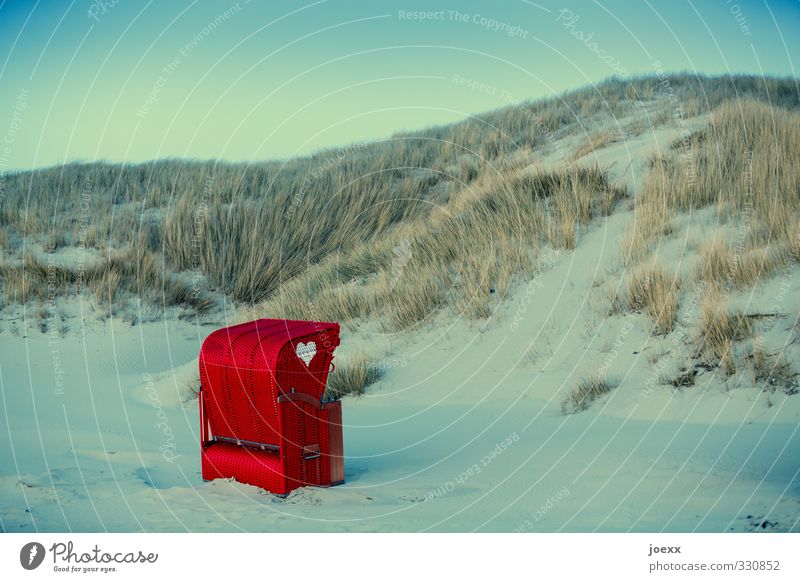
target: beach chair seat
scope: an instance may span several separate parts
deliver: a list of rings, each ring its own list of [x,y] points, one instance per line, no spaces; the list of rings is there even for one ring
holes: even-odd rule
[[[260,487],[278,495],[285,495],[295,488],[307,485],[332,486],[344,481],[340,401],[324,402],[323,397],[334,350],[339,344],[339,325],[335,323],[289,320],[262,319],[217,330],[208,336],[201,349],[199,362],[201,386],[199,397],[201,431],[201,465],[203,479],[231,478]]]

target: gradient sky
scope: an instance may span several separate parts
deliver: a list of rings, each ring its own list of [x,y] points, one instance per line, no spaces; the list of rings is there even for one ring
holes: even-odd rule
[[[441,124],[524,99],[549,96],[618,74],[653,73],[656,60],[665,71],[754,73],[796,77],[800,58],[800,3],[793,1],[706,0],[582,1],[362,1],[145,1],[123,0],[26,1],[6,0],[0,6],[0,170],[40,167],[73,160],[142,161],[165,157],[252,160],[300,155],[322,147],[388,136],[396,131]],[[413,11],[437,12],[423,22],[406,15]]]

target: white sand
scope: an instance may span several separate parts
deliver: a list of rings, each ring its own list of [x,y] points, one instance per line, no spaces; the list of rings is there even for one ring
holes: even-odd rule
[[[743,376],[725,381],[714,371],[699,374],[695,387],[679,390],[652,382],[655,372],[647,354],[669,349],[671,340],[650,336],[651,321],[644,315],[602,316],[594,309],[618,264],[619,240],[633,215],[624,208],[581,236],[577,250],[559,254],[532,283],[524,282],[488,323],[471,325],[443,314],[418,333],[390,336],[370,332],[368,326],[344,332],[340,358],[359,348],[385,359],[386,376],[361,399],[344,399],[346,485],[328,489],[304,488],[282,500],[248,485],[220,480],[208,483],[200,480],[197,401],[184,404],[203,338],[225,320],[204,327],[173,319],[133,325],[114,319],[100,321],[88,303],[73,303],[66,336],[42,334],[32,313],[6,317],[0,335],[0,422],[9,441],[0,451],[0,525],[4,531],[196,531],[219,530],[274,531],[473,531],[656,531],[797,530],[800,526],[800,396],[765,395]],[[595,154],[632,190],[639,183],[643,157],[677,132],[661,130],[629,142],[613,144]],[[619,388],[584,413],[561,416],[559,398],[581,378],[602,368],[623,380]],[[744,309],[769,309],[784,289],[781,312],[798,314],[800,275],[796,270],[786,279],[777,278],[740,300]],[[785,342],[794,319],[780,319],[773,329],[774,342]],[[691,259],[680,235],[670,246],[676,264]],[[700,214],[684,226],[701,231],[708,217]],[[664,368],[681,364],[681,356],[664,356]],[[786,347],[791,360],[797,353],[797,342]]]

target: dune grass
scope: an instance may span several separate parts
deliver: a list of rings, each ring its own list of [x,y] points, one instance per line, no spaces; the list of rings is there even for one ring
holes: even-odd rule
[[[575,388],[563,397],[561,403],[561,410],[564,415],[574,414],[588,409],[594,401],[609,393],[619,385],[619,380],[615,378],[607,378],[603,376],[592,375],[581,379]]]
[[[679,279],[677,274],[668,272],[657,262],[635,270],[629,278],[627,299],[629,308],[633,310],[642,310],[648,312],[654,323],[653,333],[668,334],[673,330],[677,316],[679,305],[678,297]]]
[[[734,342],[741,341],[751,336],[752,326],[750,319],[741,313],[730,311],[726,306],[724,297],[717,288],[712,288],[707,294],[702,304],[698,326],[698,333],[697,342],[703,351],[717,362],[723,357],[727,357]]]
[[[701,278],[719,281],[728,277],[733,286],[745,286],[774,273],[779,258],[797,254],[800,228],[800,167],[796,162],[796,153],[800,147],[800,113],[752,101],[744,100],[720,105],[712,113],[710,126],[685,138],[679,150],[652,156],[650,171],[636,205],[636,221],[623,248],[624,259],[635,262],[647,256],[654,241],[671,232],[671,217],[681,211],[689,211],[711,205],[715,206],[720,223],[734,221],[740,228],[735,244],[716,239],[704,249],[704,267],[699,274]]]
[[[346,395],[362,395],[368,386],[378,381],[383,375],[382,370],[376,361],[363,352],[358,352],[348,357],[340,357],[336,359],[334,369],[329,375],[326,387],[325,399],[339,399]]]
[[[10,238],[6,229],[7,228],[0,227],[0,251],[7,253],[12,251],[12,247]]]
[[[800,170],[796,153],[800,147],[800,114],[795,107],[788,109],[745,98],[720,104],[712,110],[708,126],[691,132],[674,141],[670,149],[653,155],[649,161],[649,173],[635,204],[635,222],[626,235],[621,250],[623,263],[636,269],[647,269],[665,240],[676,229],[676,216],[703,208],[713,209],[712,224],[703,229],[708,241],[698,248],[698,259],[691,270],[690,283],[703,297],[693,341],[695,359],[704,364],[719,365],[728,377],[745,368],[751,370],[754,381],[765,382],[770,376],[766,369],[774,365],[778,383],[784,382],[790,368],[789,362],[766,362],[758,350],[745,350],[741,345],[759,330],[750,317],[727,308],[729,296],[735,293],[756,292],[756,286],[788,268],[791,261],[797,261],[800,250]],[[681,295],[673,292],[668,300],[658,302],[667,306],[664,315],[679,311]],[[651,287],[638,283],[634,275],[628,291],[632,297],[640,288],[646,292]],[[640,307],[648,304],[647,293],[641,292]],[[651,280],[647,276],[639,278],[646,283]]]
[[[29,301],[50,302],[57,296],[76,294],[87,288],[93,293],[99,304],[113,314],[122,296],[137,298],[147,303],[164,307],[182,306],[201,313],[211,308],[213,301],[206,292],[197,288],[182,278],[164,269],[155,256],[148,253],[139,254],[114,252],[101,261],[85,266],[73,267],[47,262],[38,257],[26,256],[20,264],[0,262],[0,278],[3,294],[7,303],[25,303]]]
[[[572,155],[571,160],[575,161],[597,150],[606,146],[614,141],[613,135],[606,131],[601,131],[590,137],[579,146]]]
[[[345,320],[370,317],[379,319],[386,331],[404,331],[427,321],[446,305],[456,313],[470,320],[490,317],[497,301],[506,297],[516,276],[531,272],[539,249],[544,245],[559,248],[574,248],[578,231],[609,210],[609,206],[626,196],[625,192],[608,183],[603,171],[596,167],[547,172],[521,164],[511,164],[455,193],[452,200],[429,215],[406,223],[372,245],[357,245],[352,252],[337,254],[308,269],[300,276],[282,285],[276,294],[257,306],[257,311],[273,317],[311,315],[315,318]]]
[[[0,246],[10,252],[13,241],[37,239],[54,247],[81,245],[135,256],[153,254],[170,277],[163,277],[169,295],[177,301],[186,294],[176,285],[181,273],[197,273],[215,290],[238,303],[255,304],[283,297],[282,287],[313,270],[320,277],[337,261],[352,262],[365,278],[381,271],[368,263],[382,260],[402,240],[395,232],[411,225],[411,253],[427,259],[411,260],[405,271],[421,278],[410,305],[399,298],[412,294],[413,285],[400,279],[396,302],[385,307],[392,327],[404,327],[443,303],[454,303],[462,313],[483,317],[492,309],[485,288],[503,291],[515,273],[524,270],[526,246],[545,243],[568,249],[576,246],[582,228],[598,214],[609,214],[619,196],[612,188],[600,188],[587,197],[584,179],[522,172],[509,172],[507,164],[551,150],[554,142],[570,134],[584,137],[586,152],[607,143],[611,135],[589,132],[589,118],[618,117],[641,110],[641,103],[665,103],[674,96],[684,104],[679,116],[663,110],[654,121],[661,124],[718,107],[728,99],[751,98],[792,108],[799,104],[791,80],[738,76],[712,78],[685,74],[662,79],[656,76],[605,82],[550,99],[523,102],[448,125],[397,134],[374,143],[356,143],[296,159],[243,164],[167,159],[143,164],[73,163],[39,170],[6,173],[0,203]],[[330,299],[314,292],[323,312],[339,312],[354,318],[370,312],[372,302],[385,299],[387,292],[381,288],[337,289],[340,284],[357,279],[342,271],[319,288],[337,288]],[[115,297],[116,288],[129,289],[130,275],[121,272],[94,280],[99,298]],[[448,251],[434,261],[426,257],[463,238],[471,251],[454,256]],[[37,295],[18,277],[5,296],[23,298]],[[757,153],[757,131],[753,133],[754,173],[771,163]],[[671,189],[681,177],[677,169],[662,169],[662,179]],[[677,189],[671,201],[696,200],[695,190]],[[487,232],[505,229],[499,240],[487,242]],[[641,224],[664,222],[664,214],[642,219]],[[791,220],[777,229],[782,233],[799,228]],[[478,228],[477,244],[461,233]],[[713,152],[699,166],[713,171]],[[780,117],[777,138],[790,135]],[[445,233],[438,237],[431,230],[440,226]],[[776,162],[784,166],[791,158],[783,157]]]
[[[775,248],[766,247],[737,249],[720,237],[701,247],[699,251],[700,261],[694,272],[694,280],[721,286],[727,290],[746,289],[772,276],[787,262],[785,253],[781,247]]]

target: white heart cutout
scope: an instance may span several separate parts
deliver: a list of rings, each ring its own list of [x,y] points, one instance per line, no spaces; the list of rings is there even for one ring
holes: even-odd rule
[[[307,367],[316,354],[317,352],[316,344],[313,342],[304,343],[300,342],[296,345],[296,356],[304,362]]]

